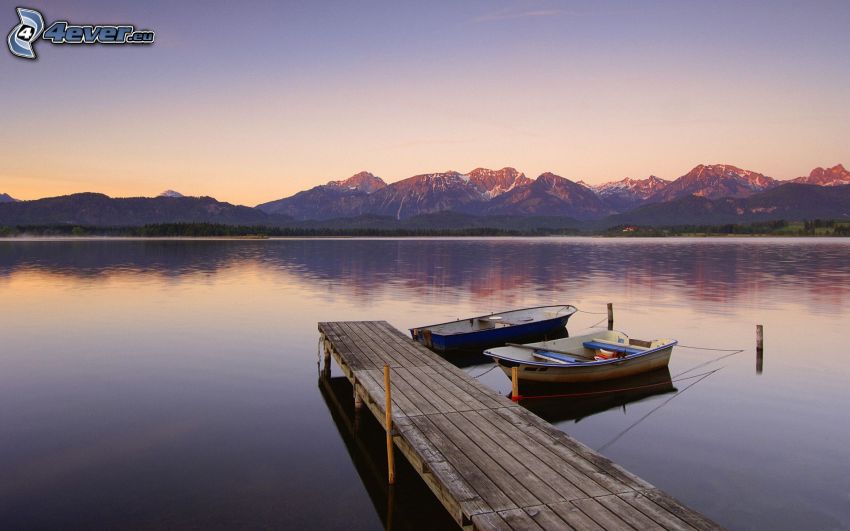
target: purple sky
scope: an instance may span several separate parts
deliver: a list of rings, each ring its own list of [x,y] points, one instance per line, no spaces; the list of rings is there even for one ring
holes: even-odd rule
[[[100,191],[113,195],[153,195],[167,188],[250,205],[367,169],[389,181],[431,171],[513,166],[533,177],[545,171],[593,183],[627,177],[679,177],[698,163],[729,163],[784,179],[806,174],[814,167],[850,162],[850,12],[849,2],[610,2],[204,2],[197,7],[175,2],[31,2],[26,5],[41,10],[48,22],[65,18],[73,23],[127,23],[156,31],[156,43],[151,47],[57,46],[39,41],[37,62],[0,54],[1,128],[0,191],[26,199],[80,191]],[[0,9],[3,38],[17,22],[13,2]]]

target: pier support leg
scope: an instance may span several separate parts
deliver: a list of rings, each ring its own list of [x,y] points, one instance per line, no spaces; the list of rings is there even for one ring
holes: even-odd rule
[[[392,405],[391,396],[390,369],[389,365],[384,365],[385,410],[386,443],[387,447],[388,475],[388,483],[392,486],[395,482],[394,451],[392,436]]]
[[[331,355],[330,350],[326,342],[322,342],[323,360],[323,365],[322,370],[323,374],[329,377],[331,372]]]
[[[354,404],[354,428],[355,432],[359,432],[361,412],[363,404],[363,400],[356,390],[356,384],[353,392]]]
[[[608,330],[613,330],[614,317],[613,316],[613,303],[608,303],[607,306],[608,326]]]
[[[757,343],[756,350],[756,370],[757,374],[762,374],[763,370],[763,325],[757,325],[756,334]]]
[[[512,367],[511,371],[512,389],[511,399],[516,402],[520,399],[519,389],[518,374],[518,367]]]

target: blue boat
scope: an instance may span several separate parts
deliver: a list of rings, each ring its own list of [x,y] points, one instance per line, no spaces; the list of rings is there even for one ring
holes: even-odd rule
[[[567,321],[577,310],[574,306],[568,305],[536,307],[514,310],[414,328],[409,330],[413,339],[438,352],[463,352],[480,351],[486,348],[513,343],[533,342],[564,334]]]

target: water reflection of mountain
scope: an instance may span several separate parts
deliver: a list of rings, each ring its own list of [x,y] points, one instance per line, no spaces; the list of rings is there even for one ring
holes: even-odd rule
[[[144,241],[0,242],[0,275],[8,275],[23,268],[83,277],[120,272],[153,272],[171,276],[256,264],[268,270],[284,272],[308,283],[329,283],[351,292],[351,297],[368,299],[375,290],[392,289],[406,292],[407,296],[430,296],[447,291],[458,291],[482,298],[509,291],[533,289],[553,292],[574,292],[591,283],[607,282],[620,288],[652,296],[672,288],[698,301],[723,302],[786,286],[805,289],[820,305],[842,305],[850,291],[850,244],[827,240],[668,240],[528,239],[371,240],[345,239],[242,241]]]
[[[162,274],[172,276],[198,272],[213,273],[236,264],[258,259],[256,251],[262,242],[191,240],[174,241],[162,240],[130,240],[18,241],[10,240],[0,242],[0,276],[11,274],[19,270],[32,270],[75,277],[92,277],[126,272]]]
[[[386,451],[385,432],[367,409],[359,416],[354,411],[352,386],[345,377],[332,378],[322,375],[319,379],[319,388],[341,437],[368,493],[375,509],[386,529],[451,529],[457,526],[418,475],[403,458],[396,458],[396,485],[390,486],[387,482]]]
[[[567,421],[578,421],[595,414],[620,407],[625,411],[628,404],[639,402],[654,396],[676,392],[668,369],[664,368],[632,377],[590,384],[572,384],[565,386],[541,386],[533,387],[527,386],[523,388],[523,396],[534,397],[522,400],[523,406],[551,423]]]

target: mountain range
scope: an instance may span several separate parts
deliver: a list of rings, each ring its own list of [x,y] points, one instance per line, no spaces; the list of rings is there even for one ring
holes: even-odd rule
[[[106,227],[125,226],[139,226],[147,224],[185,222],[198,222],[247,225],[277,223],[281,221],[254,208],[221,202],[209,197],[112,198],[100,193],[79,193],[70,195],[27,201],[19,201],[0,204],[0,226],[63,225],[74,225]]]
[[[784,182],[759,173],[724,164],[698,165],[672,182],[652,175],[643,179],[629,178],[598,185],[590,185],[547,172],[533,179],[511,167],[494,170],[479,167],[463,174],[454,170],[416,175],[390,184],[366,171],[251,208],[218,201],[210,197],[186,197],[170,189],[154,198],[111,198],[103,194],[85,193],[21,202],[0,193],[0,225],[39,225],[134,226],[156,223],[195,222],[247,225],[344,227],[393,225],[414,226],[451,226],[457,224],[479,227],[488,224],[527,226],[545,219],[548,227],[554,218],[563,220],[554,225],[604,228],[626,224],[662,226],[666,225],[743,223],[762,220],[832,218],[850,219],[850,173],[841,164],[828,168],[816,168],[808,175]]]
[[[367,213],[402,218],[448,210],[463,212],[479,211],[479,206],[518,187],[530,185],[533,181],[513,168],[504,168],[500,171],[478,168],[466,174],[453,171],[417,175],[389,185],[369,172],[360,172],[345,180],[329,182],[286,198],[258,205],[257,208],[270,214],[284,214],[299,220],[351,217]]]
[[[622,225],[649,226],[744,224],[760,221],[818,219],[841,219],[850,220],[850,185],[834,185],[830,187],[808,184],[788,183],[745,197],[723,197],[714,199],[698,195],[690,195],[665,203],[652,203],[627,212],[605,218],[603,225],[607,227]]]
[[[536,216],[564,216],[589,221],[627,212],[648,204],[669,202],[693,196],[709,199],[732,198],[743,199],[788,183],[759,173],[724,164],[700,164],[672,182],[652,176],[642,179],[629,178],[599,185],[589,185],[581,181],[575,181],[547,172],[532,180],[512,167],[495,170],[477,168],[467,173],[454,171],[417,175],[388,185],[370,173],[361,172],[344,181],[333,181],[286,198],[258,205],[258,209],[271,214],[285,214],[298,220],[346,218],[369,214],[405,219],[414,216],[444,211],[451,211],[477,215]],[[790,181],[794,183],[833,186],[850,184],[850,173],[840,164],[830,168],[815,168],[809,175]],[[362,181],[369,183],[368,189],[361,185]]]

